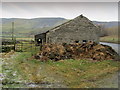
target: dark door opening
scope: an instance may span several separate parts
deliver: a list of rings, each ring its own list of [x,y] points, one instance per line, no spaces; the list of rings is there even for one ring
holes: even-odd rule
[[[38,39],[37,40],[37,44],[42,44],[42,39],[40,38]]]

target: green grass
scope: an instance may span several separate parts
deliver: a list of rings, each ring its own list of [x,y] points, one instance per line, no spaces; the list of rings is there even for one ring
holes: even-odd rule
[[[23,71],[18,69],[22,69],[22,67],[18,68],[21,64],[21,63],[25,61],[30,57],[31,57],[31,56],[36,54],[39,48],[34,49],[33,47],[32,49],[30,44],[27,45],[24,45],[26,46],[22,48],[25,49],[26,47],[30,47],[26,50],[25,51],[27,52],[14,52],[4,53],[3,56],[4,62],[2,66],[2,70],[3,74],[7,75],[6,76],[3,81],[4,85],[3,86],[4,88],[9,87],[7,88],[15,86],[13,87],[25,87],[24,83],[25,84],[26,82],[30,82],[28,80],[30,79],[26,78],[30,76],[28,74],[30,73],[26,74],[28,76],[24,76],[23,74],[24,73],[20,71]],[[23,84],[24,85],[20,84],[19,86],[19,82],[22,82]],[[14,77],[14,73],[16,74]],[[27,72],[30,70],[25,71]],[[25,65],[24,63],[23,67]],[[13,55],[12,57],[10,56]]]
[[[117,62],[111,61],[107,60],[109,61],[96,62],[92,62],[87,60],[64,60],[66,61],[52,63],[47,63],[47,65],[49,64],[49,68],[47,69],[51,69],[48,71],[53,71],[53,73],[57,73],[58,76],[60,76],[64,77],[65,81],[63,82],[66,84],[70,87],[74,88],[78,87],[76,88],[84,88],[88,87],[92,88],[93,87],[97,87],[97,81],[101,79],[102,79],[109,74],[112,74],[113,72],[118,70],[117,66],[118,68]],[[46,66],[46,63],[45,64]]]
[[[109,36],[101,37],[100,40],[101,42],[105,42],[116,43],[120,43],[120,41],[118,37],[119,36],[112,35],[114,36]]]
[[[21,77],[28,82],[36,83],[47,82],[57,83],[58,81],[63,84],[67,87],[76,88],[85,88],[89,87],[90,88],[99,87],[98,81],[110,75],[111,75],[117,71],[118,71],[118,67],[120,64],[120,62],[112,61],[108,60],[99,62],[96,62],[88,60],[75,60],[71,59],[67,60],[63,60],[55,62],[52,61],[42,62],[38,60],[35,60],[32,56],[31,52],[22,52],[24,53],[20,53],[15,59],[16,60],[11,60],[12,66],[16,68],[12,68],[13,71],[17,71],[17,72],[20,76]]]

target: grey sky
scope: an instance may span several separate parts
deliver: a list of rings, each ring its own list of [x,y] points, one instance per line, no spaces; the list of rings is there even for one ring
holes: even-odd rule
[[[0,0],[3,2],[118,2],[120,0]]]
[[[87,17],[91,20],[102,21],[117,21],[118,19],[118,3],[116,2],[112,3],[114,2],[97,2],[96,3],[90,2],[91,3],[85,2],[87,3],[77,2],[71,3],[67,2],[51,3],[33,2],[29,3],[31,2],[24,3],[26,2],[16,2],[18,3],[13,2],[9,3],[2,3],[2,16],[0,17],[7,18],[33,18],[50,17],[62,17],[67,19],[71,19],[82,14]]]

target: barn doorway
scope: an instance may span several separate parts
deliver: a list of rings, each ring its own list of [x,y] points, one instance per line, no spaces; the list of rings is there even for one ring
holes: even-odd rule
[[[45,43],[46,43],[46,33],[43,33],[35,35],[35,39],[36,45],[40,45],[41,43],[41,45]]]
[[[42,39],[40,38],[38,39],[37,40],[37,44],[42,44]]]

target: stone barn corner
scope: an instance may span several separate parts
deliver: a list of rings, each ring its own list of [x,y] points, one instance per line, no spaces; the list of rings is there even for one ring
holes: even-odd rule
[[[92,21],[91,21],[87,18],[82,15],[81,15],[77,17],[62,24],[53,28],[53,29],[42,32],[39,34],[35,35],[35,42],[36,40],[37,44],[44,43],[69,43],[67,44],[72,43],[81,43],[91,41],[98,43],[99,43],[99,38],[100,28],[92,23]]]

